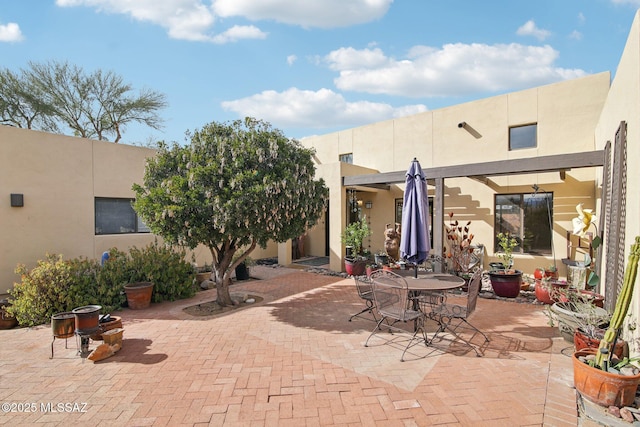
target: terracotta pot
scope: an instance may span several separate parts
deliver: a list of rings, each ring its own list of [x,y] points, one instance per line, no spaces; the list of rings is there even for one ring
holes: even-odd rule
[[[588,349],[598,350],[600,343],[601,338],[595,338],[584,334],[580,329],[576,329],[574,333],[574,345],[576,351]],[[617,340],[614,350],[614,354],[619,358],[622,359],[623,355],[625,352],[626,342],[622,340]],[[604,330],[601,331],[604,333]]]
[[[71,312],[60,312],[62,313],[53,314],[51,319],[51,323],[52,333],[55,338],[68,338],[73,336],[75,332],[75,314]]]
[[[573,353],[574,384],[577,391],[585,398],[595,403],[605,407],[614,406],[622,407],[631,405],[634,401],[638,385],[640,382],[640,374],[632,376],[626,376],[603,371],[598,368],[592,367],[578,359],[583,356],[596,353],[592,350],[581,350]]]
[[[2,299],[0,302],[0,329],[10,329],[17,326],[18,322],[16,318],[12,315],[7,312],[2,306],[8,306],[12,304],[6,299]]]
[[[587,299],[591,301],[594,306],[598,307],[603,308],[604,304],[604,296],[600,294],[598,294],[592,291],[585,290],[582,290],[579,292],[583,295],[587,297]]]
[[[72,312],[75,316],[75,328],[77,333],[90,335],[94,333],[98,330],[99,318],[99,311],[103,308],[98,305],[90,305],[88,306],[84,306],[73,309]]]
[[[517,270],[515,273],[511,273],[496,271],[497,272],[491,271],[487,274],[489,274],[491,282],[494,292],[497,296],[509,298],[514,298],[518,296],[521,290],[522,276],[522,272]]]
[[[539,280],[543,278],[545,274],[545,273],[544,269],[540,268],[538,268],[534,270],[534,279]]]
[[[535,293],[537,300],[546,304],[552,304],[558,300],[554,297],[558,294],[558,290],[568,287],[568,284],[565,282],[551,282],[547,284],[537,279],[535,287]]]
[[[556,269],[556,271],[545,269],[544,276],[545,274],[545,277],[554,279],[558,279],[559,275],[558,271]]]
[[[153,288],[153,283],[149,282],[136,282],[127,284],[124,287],[127,298],[127,302],[130,309],[147,309],[150,305]]]
[[[199,284],[206,280],[209,280],[211,276],[212,272],[208,272],[196,273],[196,280],[197,284]]]

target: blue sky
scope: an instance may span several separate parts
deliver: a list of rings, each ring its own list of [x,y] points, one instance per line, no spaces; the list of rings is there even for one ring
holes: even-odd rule
[[[268,121],[291,137],[297,138],[339,130],[604,71],[614,74],[640,0],[491,0],[134,0],[0,0],[0,67],[16,71],[28,67],[28,61],[67,61],[90,72],[99,69],[113,71],[136,89],[148,88],[166,94],[169,106],[159,112],[165,123],[161,131],[131,125],[124,133],[123,143],[144,143],[157,140],[184,142],[186,130],[194,130],[212,121],[224,121],[251,116]]]

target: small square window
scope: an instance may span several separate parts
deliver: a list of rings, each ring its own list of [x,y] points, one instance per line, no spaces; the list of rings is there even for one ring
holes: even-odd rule
[[[347,153],[345,154],[340,154],[339,157],[339,161],[342,162],[346,163],[353,164],[353,154],[351,153]]]
[[[528,148],[533,148],[537,147],[537,124],[531,124],[533,125],[518,126],[509,128],[509,150],[514,150]]]

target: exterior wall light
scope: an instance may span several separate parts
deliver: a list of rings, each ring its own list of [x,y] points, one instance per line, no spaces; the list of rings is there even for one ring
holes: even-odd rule
[[[372,207],[372,201],[366,201],[365,204],[365,208],[367,209],[371,209]]]

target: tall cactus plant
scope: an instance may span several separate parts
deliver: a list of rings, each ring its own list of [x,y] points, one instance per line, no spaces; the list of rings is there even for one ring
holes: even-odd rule
[[[626,315],[631,301],[636,279],[638,263],[640,258],[640,236],[636,236],[635,243],[631,245],[631,250],[625,272],[621,291],[617,299],[615,308],[608,328],[600,344],[596,357],[596,365],[605,371],[609,364],[617,336]]]

